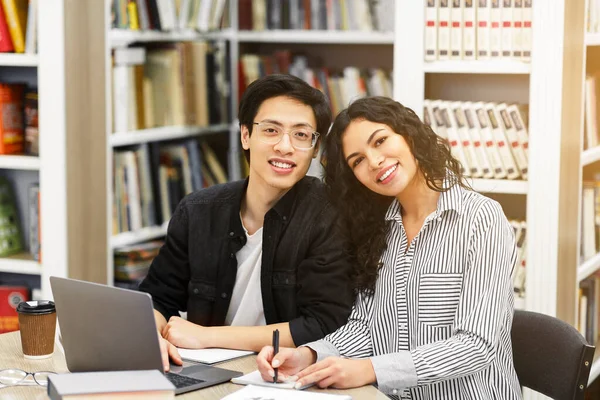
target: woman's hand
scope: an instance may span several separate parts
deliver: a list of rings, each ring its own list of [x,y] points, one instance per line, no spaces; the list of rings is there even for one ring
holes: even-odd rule
[[[174,345],[164,338],[159,334],[159,342],[164,371],[168,372],[170,368],[169,358],[171,358],[176,365],[182,365],[182,360],[179,354],[177,349]]]
[[[309,384],[314,383],[321,388],[333,387],[343,389],[358,387],[376,382],[376,376],[370,359],[347,359],[339,357],[329,357],[321,361],[304,369],[297,374],[297,378],[296,387],[298,388]]]
[[[257,366],[262,378],[266,381],[273,382],[274,372],[273,368],[278,368],[278,381],[282,382],[295,375],[302,370],[315,362],[316,358],[316,354],[308,347],[292,348],[288,348],[284,347],[280,348],[276,356],[273,356],[274,350],[272,346],[265,346],[260,352],[257,357]]]
[[[198,325],[181,318],[173,316],[169,320],[162,332],[162,336],[174,345],[181,348],[196,349],[211,347],[210,343],[209,328]]]

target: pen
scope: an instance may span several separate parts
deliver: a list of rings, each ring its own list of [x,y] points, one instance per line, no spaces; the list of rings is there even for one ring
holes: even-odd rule
[[[273,337],[272,342],[274,350],[274,352],[273,356],[277,355],[277,354],[279,350],[279,332],[276,328],[273,332]],[[278,368],[274,368],[274,370],[273,383],[277,383],[278,375]]]

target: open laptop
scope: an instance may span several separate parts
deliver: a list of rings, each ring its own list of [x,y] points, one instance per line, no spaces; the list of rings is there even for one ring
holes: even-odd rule
[[[155,324],[151,296],[146,293],[106,286],[94,283],[56,277],[49,277],[56,307],[58,320],[68,369],[72,372],[134,370],[156,369],[163,372],[158,333]],[[176,387],[175,393],[179,394],[228,381],[232,378],[242,376],[241,372],[199,364],[182,368],[177,366],[178,373],[166,373],[165,375]]]

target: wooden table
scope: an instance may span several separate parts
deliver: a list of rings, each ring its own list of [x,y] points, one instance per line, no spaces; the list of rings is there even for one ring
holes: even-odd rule
[[[23,357],[19,332],[13,332],[0,335],[0,369],[16,368],[32,372],[41,371],[68,372],[64,356],[57,346],[52,358],[41,360],[28,360]],[[21,400],[40,399],[47,400],[46,388],[38,385],[18,386],[0,388],[0,399],[5,400]],[[230,382],[222,384],[177,396],[176,400],[204,399],[208,400],[219,399],[244,387]],[[331,393],[342,393],[350,395],[355,399],[383,400],[389,398],[372,386],[366,386],[361,388],[346,390],[323,390],[316,388],[309,388],[308,391],[317,391]],[[253,355],[217,364],[218,366],[247,373],[256,369],[255,356]]]

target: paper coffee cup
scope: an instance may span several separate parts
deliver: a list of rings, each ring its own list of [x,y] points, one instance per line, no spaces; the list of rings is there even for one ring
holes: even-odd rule
[[[28,301],[19,303],[17,307],[22,348],[24,357],[30,359],[39,359],[51,357],[54,351],[54,347],[56,323],[56,310],[54,302],[50,301]]]

